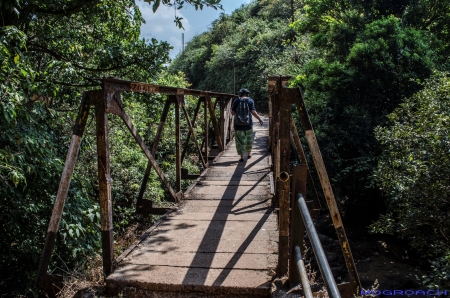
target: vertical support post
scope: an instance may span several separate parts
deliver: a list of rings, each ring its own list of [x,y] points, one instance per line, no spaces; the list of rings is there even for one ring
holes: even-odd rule
[[[281,199],[287,198],[288,202],[287,209],[284,203],[284,201],[280,200],[280,206],[278,218],[279,228],[279,242],[278,265],[278,277],[282,276],[287,275],[288,271],[289,255],[289,204],[290,182],[290,176],[288,172],[281,172],[278,179],[279,193]]]
[[[301,280],[300,275],[295,265],[297,263],[295,251],[295,246],[299,247],[303,256],[303,250],[304,224],[301,215],[299,211],[298,204],[296,198],[296,193],[300,193],[306,198],[306,190],[307,174],[308,168],[306,164],[297,164],[293,169],[292,182],[291,207],[290,240],[290,249],[289,280],[292,286],[294,284],[300,283]]]
[[[231,103],[232,99],[230,97],[226,102],[226,112],[225,116],[224,127],[223,142],[224,146],[226,146],[228,138],[229,138],[229,128],[231,113]]]
[[[323,160],[315,134],[307,112],[303,98],[299,88],[298,90],[297,106],[300,116],[300,118],[306,137],[314,162],[322,187],[324,194],[330,213],[341,247],[354,291],[355,294],[358,288],[362,288],[351,251],[340,215],[331,185]]]
[[[271,150],[272,157],[273,169],[275,181],[274,189],[275,193],[273,205],[278,206],[279,204],[279,195],[278,188],[279,190],[278,182],[279,184],[280,166],[280,149],[279,134],[280,118],[279,114],[281,103],[280,99],[281,87],[281,76],[269,77],[269,87],[272,91],[272,125],[270,133],[272,136],[272,146],[271,144],[272,152]]]
[[[226,145],[226,137],[225,118],[225,102],[223,97],[220,97],[220,132],[223,146],[225,147]]]
[[[47,272],[55,242],[57,233],[62,216],[65,203],[74,169],[83,134],[85,129],[86,123],[89,113],[90,107],[86,99],[88,93],[84,93],[81,103],[80,108],[74,127],[71,141],[66,158],[66,159],[57,194],[47,232],[44,248],[41,257],[36,280],[36,286],[39,286],[39,280],[47,274]],[[99,91],[92,91],[89,93],[97,92]]]
[[[272,121],[272,108],[273,102],[272,104],[273,98],[272,100],[273,96],[271,95],[269,95],[268,100],[269,119],[269,127],[268,144],[269,148],[268,148],[271,153],[272,151],[272,141],[273,137],[272,134],[273,130],[272,128],[273,124]]]
[[[109,142],[108,137],[108,115],[106,111],[106,102],[113,92],[104,88],[103,89],[102,101],[97,104],[95,109],[96,119],[97,147],[98,165],[99,193],[99,199],[102,242],[103,267],[104,275],[107,276],[113,272],[114,262],[113,235],[112,210],[111,185],[112,180],[110,176]]]
[[[166,100],[162,113],[159,125],[155,137],[152,148],[151,153],[152,156],[155,156],[156,151],[164,128],[165,122],[167,118],[168,112],[170,108],[171,102],[168,100]],[[143,197],[152,167],[152,165],[150,161],[149,161],[145,172],[143,180],[137,200],[136,206],[141,206],[142,204]]]
[[[204,103],[204,135],[205,153],[205,161],[208,162],[208,157],[209,143],[208,138],[209,128],[208,113],[208,109],[207,105],[208,105],[206,98],[207,97],[201,97],[198,102],[203,101]]]
[[[212,122],[213,125],[215,138],[218,145],[219,151],[223,151],[224,150],[224,146],[223,146],[220,132],[215,113],[210,96],[206,96],[206,99],[207,101],[210,114],[210,118]]]
[[[289,236],[290,200],[290,195],[289,193],[290,185],[290,119],[291,115],[289,99],[281,96],[281,79],[277,81],[278,85],[278,99],[280,108],[279,113],[284,116],[279,118],[279,142],[278,146],[279,158],[279,174],[278,182],[280,187],[278,192],[279,210],[279,229],[280,237],[279,246],[280,264],[280,276],[288,273],[289,246],[288,243]]]
[[[176,185],[175,187],[177,192],[181,191],[181,152],[180,148],[181,144],[181,139],[180,118],[180,110],[179,95],[175,96],[171,95],[168,97],[174,97],[175,103],[175,124],[176,128],[175,137],[176,142],[175,146],[176,150]]]

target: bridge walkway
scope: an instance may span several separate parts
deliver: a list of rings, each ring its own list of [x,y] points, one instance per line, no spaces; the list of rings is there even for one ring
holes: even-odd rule
[[[278,233],[276,216],[271,207],[269,172],[268,131],[267,117],[264,126],[254,125],[254,142],[252,158],[239,163],[234,141],[230,142],[226,149],[217,156],[210,166],[185,193],[185,199],[179,205],[176,211],[166,214],[151,231],[118,265],[117,269],[106,279],[108,290],[112,293],[124,293],[136,291],[140,293],[171,292],[178,297],[184,292],[196,296],[226,296],[265,297],[270,296],[271,282],[275,274],[278,255]]]

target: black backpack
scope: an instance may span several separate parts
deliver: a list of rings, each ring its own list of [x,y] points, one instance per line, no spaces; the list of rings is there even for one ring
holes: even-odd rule
[[[250,123],[250,114],[248,102],[247,98],[240,98],[239,96],[239,102],[238,106],[236,110],[235,124],[238,125],[249,125]]]

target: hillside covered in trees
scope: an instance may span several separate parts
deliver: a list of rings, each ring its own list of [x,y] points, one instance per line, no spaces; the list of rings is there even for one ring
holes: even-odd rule
[[[423,281],[426,286],[450,286],[450,248],[448,244],[450,207],[449,152],[450,148],[449,121],[450,112],[448,104],[450,99],[449,78],[450,1],[405,0],[399,1],[378,0],[374,1],[356,0],[331,1],[325,0],[283,1],[258,0],[238,9],[230,15],[224,15],[213,23],[210,30],[195,37],[172,63],[170,69],[174,74],[181,70],[194,88],[229,92],[233,90],[232,81],[234,64],[237,88],[245,87],[250,89],[259,109],[264,110],[267,97],[267,75],[292,75],[291,85],[302,88],[330,177],[348,227],[366,232],[387,234],[402,239],[411,252],[426,257],[423,263],[430,273]]]

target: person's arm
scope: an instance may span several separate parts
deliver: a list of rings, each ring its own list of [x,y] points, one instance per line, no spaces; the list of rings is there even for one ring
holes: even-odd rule
[[[252,115],[259,120],[260,125],[263,125],[263,121],[257,113],[256,110],[251,110]]]

